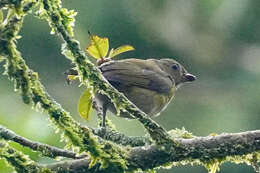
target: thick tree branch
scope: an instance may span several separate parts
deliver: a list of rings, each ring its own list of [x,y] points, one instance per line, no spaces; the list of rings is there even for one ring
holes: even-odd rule
[[[20,144],[20,145],[31,148],[32,150],[40,152],[43,155],[52,158],[54,158],[58,156],[66,157],[67,158],[78,159],[86,157],[86,155],[83,155],[79,156],[75,153],[71,151],[58,148],[46,144],[38,143],[40,142],[35,142],[25,138],[18,135],[12,131],[0,125],[0,138],[4,139],[8,141],[13,141]]]
[[[180,145],[176,148],[169,146],[163,149],[159,147],[152,145],[144,148],[142,147],[136,147],[130,151],[130,160],[138,160],[137,164],[144,169],[155,167],[163,164],[170,161],[172,162],[181,161],[187,159],[198,159],[202,161],[207,161],[211,159],[217,159],[215,158],[223,159],[227,156],[242,155],[260,151],[260,130],[255,131],[251,131],[239,133],[229,134],[224,134],[216,136],[200,137],[189,139],[181,139],[177,140]]]
[[[56,173],[64,173],[66,170],[66,173],[111,173],[118,172],[118,170],[116,168],[110,167],[101,168],[101,165],[99,164],[93,165],[95,166],[90,166],[91,163],[90,160],[84,159],[78,159],[80,160],[66,161],[60,162],[52,164],[46,165],[41,165],[42,169],[43,168],[49,169]]]
[[[80,159],[78,160],[68,161],[64,161],[56,163],[45,165],[41,165],[41,167],[46,168],[48,168],[56,173],[64,173],[65,170],[66,172],[67,173],[105,173],[104,170],[100,170],[99,168],[100,166],[99,164],[94,166],[95,167],[90,168],[89,166],[90,164],[90,160],[84,159]]]
[[[196,159],[199,159],[201,163],[206,163],[213,159],[217,159],[221,162],[226,161],[237,161],[238,157],[232,158],[232,156],[241,156],[241,161],[248,162],[252,162],[257,171],[258,167],[255,161],[259,160],[257,153],[260,149],[260,130],[257,131],[253,131],[231,134],[224,134],[216,136],[200,137],[189,139],[176,139],[179,144],[178,147],[166,144],[162,145],[151,145],[139,147],[129,148],[127,154],[128,167],[126,170],[130,171],[139,168],[143,170],[151,169],[162,165],[171,163],[172,162],[176,162],[188,160],[187,164],[191,162]],[[115,171],[113,167],[108,167],[100,170],[100,164],[97,164],[93,167],[89,168],[90,160],[86,159],[80,159],[69,161],[56,163],[54,164],[41,166],[44,167],[49,168],[55,171],[60,172],[65,170],[72,173],[84,171],[89,172],[110,172],[111,170]],[[254,159],[250,160],[243,160],[245,154],[249,154],[254,152]],[[9,135],[13,136],[13,134],[7,134],[6,139],[11,138]]]
[[[239,133],[229,134],[224,134],[217,136],[198,137],[191,139],[177,139],[178,143],[181,144],[177,148],[170,145],[152,145],[140,147],[136,147],[129,149],[129,153],[128,158],[129,165],[127,171],[130,171],[139,168],[143,170],[151,169],[160,166],[174,162],[178,162],[188,160],[187,162],[182,162],[182,164],[188,164],[195,160],[199,159],[200,163],[204,164],[208,162],[213,159],[218,159],[221,163],[225,161],[254,162],[250,160],[245,160],[244,155],[258,152],[260,149],[260,130],[256,131],[251,131]],[[97,173],[101,172],[97,168],[89,170],[88,166],[90,161],[83,159],[76,160],[67,162],[61,162],[46,166],[49,168],[57,169],[57,167],[62,168],[58,171],[62,172],[62,170],[68,170],[68,173],[73,173],[77,171],[81,172],[82,171]],[[231,157],[229,156],[241,156],[241,160],[235,160],[239,157]],[[101,171],[106,172],[106,169]],[[258,157],[260,157],[259,155],[255,154]],[[260,160],[257,157],[256,160]],[[96,165],[97,167],[100,165]]]

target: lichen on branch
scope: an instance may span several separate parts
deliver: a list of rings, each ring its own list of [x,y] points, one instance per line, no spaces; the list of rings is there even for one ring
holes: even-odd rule
[[[100,139],[98,142],[98,138],[94,136],[89,128],[83,127],[70,116],[69,112],[65,111],[45,90],[39,79],[38,74],[30,69],[26,64],[16,47],[16,38],[21,27],[22,27],[23,19],[26,14],[27,13],[23,12],[18,14],[14,13],[10,17],[9,22],[2,26],[2,30],[7,32],[1,32],[1,38],[0,42],[1,48],[1,55],[4,59],[6,63],[5,66],[5,72],[8,76],[15,84],[16,90],[20,91],[24,102],[27,104],[32,103],[35,108],[39,107],[50,116],[50,119],[56,127],[62,131],[68,142],[70,141],[71,145],[75,147],[78,147],[80,152],[88,152],[92,157],[92,165],[98,160],[102,160],[102,166],[105,166],[112,162],[116,165],[120,166],[125,167],[125,163],[118,154],[121,153],[123,157],[123,150],[115,145],[107,142],[100,143]],[[22,6],[18,8],[24,8]]]
[[[166,131],[166,130],[151,119],[144,113],[131,103],[122,93],[118,92],[115,88],[111,86],[108,82],[102,75],[99,69],[90,61],[82,50],[81,50],[79,42],[73,38],[71,34],[67,30],[64,24],[64,20],[61,14],[61,9],[59,3],[54,3],[48,0],[43,0],[43,7],[45,10],[45,15],[42,16],[48,16],[47,20],[48,20],[50,25],[55,31],[61,35],[65,42],[63,47],[63,51],[66,56],[75,64],[76,68],[79,73],[80,77],[80,81],[81,81],[86,85],[94,90],[94,92],[99,92],[107,95],[111,99],[115,106],[119,111],[123,110],[128,112],[136,118],[142,123],[149,133],[154,141],[159,144],[166,142],[175,142]]]
[[[95,65],[91,63],[85,53],[81,50],[79,42],[73,37],[74,16],[77,14],[72,10],[68,10],[62,7],[60,0],[51,1],[51,0],[4,0],[0,2],[0,10],[8,8],[8,14],[0,25],[0,60],[5,60],[5,73],[10,80],[14,82],[16,90],[20,92],[24,103],[33,105],[34,108],[40,107],[43,112],[47,113],[55,128],[59,129],[66,138],[65,142],[79,150],[75,153],[31,141],[19,136],[7,129],[0,126],[0,157],[3,158],[19,172],[71,172],[71,173],[83,171],[88,172],[132,172],[140,170],[146,171],[161,167],[191,164],[199,164],[204,166],[212,173],[218,170],[220,165],[227,161],[238,163],[246,163],[253,166],[257,172],[260,168],[257,164],[260,158],[260,132],[256,131],[233,134],[226,134],[203,137],[195,137],[183,129],[168,132],[129,102],[127,98],[116,90],[109,84]],[[37,10],[37,15],[41,18],[47,20],[52,29],[52,33],[56,33],[62,37],[64,41],[62,53],[73,62],[80,76],[80,81],[95,92],[100,92],[109,96],[119,110],[124,110],[130,113],[142,123],[149,133],[151,138],[143,137],[129,137],[112,130],[102,131],[83,126],[74,120],[69,113],[48,94],[40,81],[38,74],[27,66],[16,46],[18,34],[23,24],[24,17],[35,7]],[[41,165],[37,164],[22,153],[9,146],[7,141],[12,141],[40,152],[44,155],[51,158],[61,156],[72,159],[64,162],[58,162],[53,164]],[[89,154],[92,157],[85,157],[81,159],[77,155],[82,152]],[[1,21],[4,15],[0,15]]]
[[[4,158],[9,165],[10,165],[19,173],[50,173],[52,172],[50,169],[46,168],[42,168],[40,167],[26,155],[19,151],[18,151],[10,146],[5,141],[1,140],[0,141],[0,158]]]

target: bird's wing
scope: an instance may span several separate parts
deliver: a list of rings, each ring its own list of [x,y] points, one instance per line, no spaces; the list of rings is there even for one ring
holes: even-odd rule
[[[151,68],[151,64],[149,63],[153,63],[153,67],[157,65],[152,62],[147,61],[143,60],[136,61],[130,60],[121,60],[119,61],[112,61],[108,63],[106,63],[100,66],[100,70],[101,70],[104,76],[114,87],[118,89],[124,87],[128,87],[135,86],[147,89],[156,91],[160,93],[169,93],[174,83],[173,79],[170,78],[168,74],[159,69],[159,67],[154,68]]]

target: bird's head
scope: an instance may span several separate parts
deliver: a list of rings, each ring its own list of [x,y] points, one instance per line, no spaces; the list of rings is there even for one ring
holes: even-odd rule
[[[162,70],[168,74],[169,74],[169,77],[173,79],[177,88],[181,86],[181,84],[188,82],[192,82],[192,81],[196,80],[196,76],[193,75],[187,72],[187,70],[179,63],[175,60],[171,59],[160,59],[158,62],[158,64]]]

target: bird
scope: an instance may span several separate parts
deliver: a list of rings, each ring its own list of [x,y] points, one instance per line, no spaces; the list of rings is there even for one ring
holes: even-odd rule
[[[185,83],[192,82],[196,80],[196,76],[189,73],[187,71],[180,63],[173,59],[168,58],[156,59],[148,59],[144,60],[142,59],[128,58],[130,59],[117,60],[113,60],[103,63],[98,66],[103,75],[110,84],[120,92],[124,94],[135,106],[145,113],[150,117],[154,117],[159,115],[164,110],[174,97],[176,90]],[[93,101],[102,109],[102,127],[106,127],[106,116],[108,110],[114,114],[118,114],[116,109],[114,105],[109,97],[99,92],[95,93]],[[129,113],[124,111],[120,111],[119,117],[130,119],[135,118]]]

